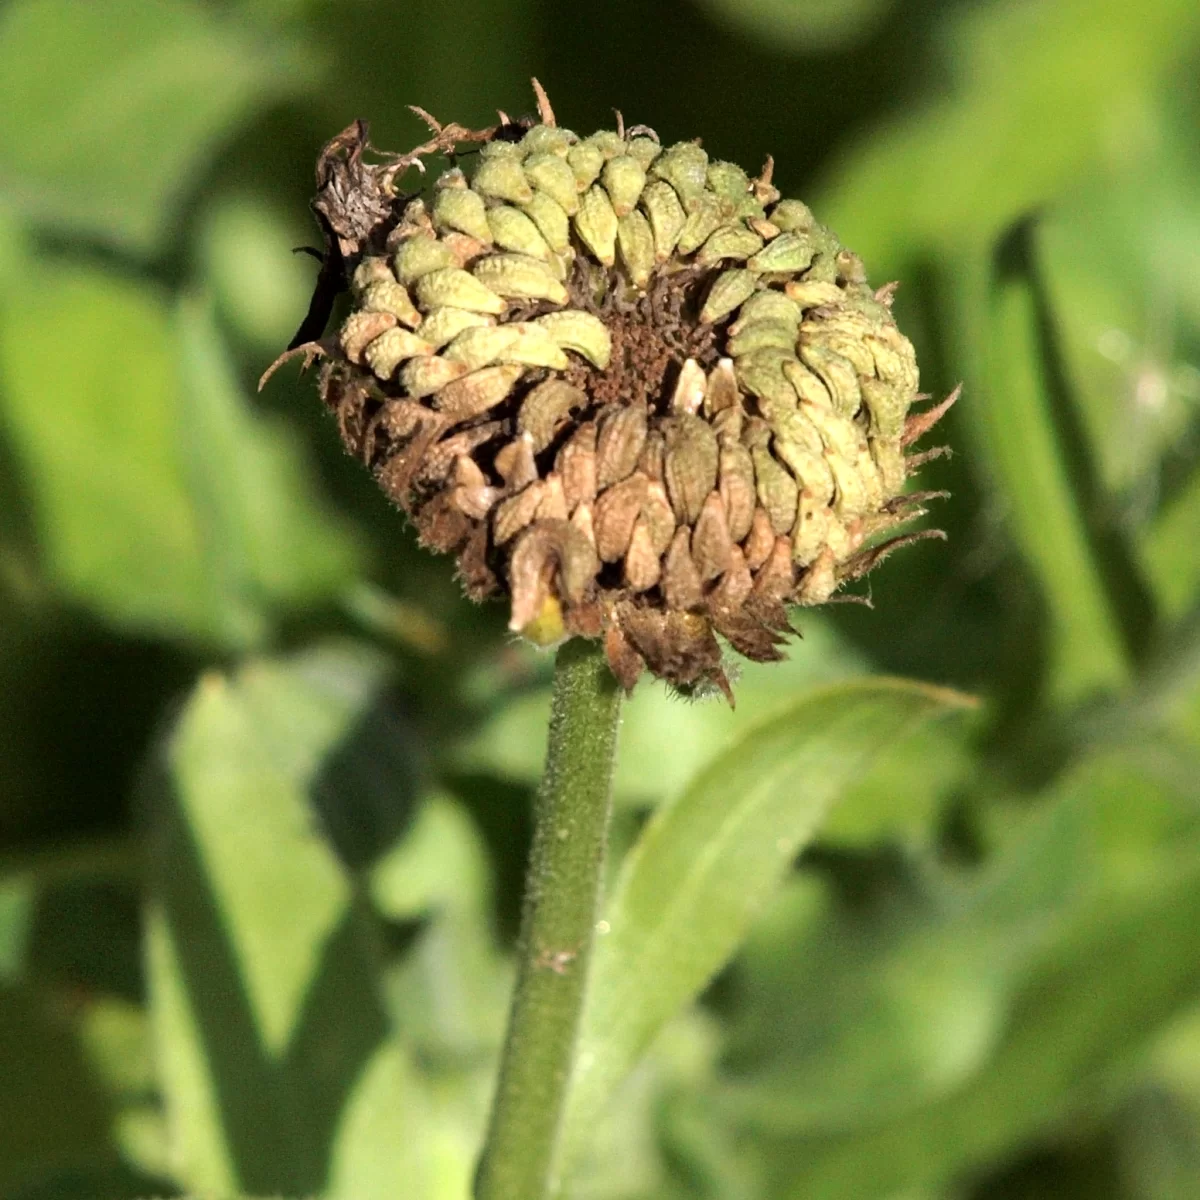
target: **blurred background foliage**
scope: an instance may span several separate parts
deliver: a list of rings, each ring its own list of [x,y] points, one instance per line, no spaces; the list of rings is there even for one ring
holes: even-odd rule
[[[1191,1200],[1200,1195],[1200,74],[1200,6],[1182,0],[617,0],[604,4],[461,0],[415,6],[362,0],[6,0],[0,22],[0,1196],[100,1200],[181,1192],[466,1200],[505,1016],[530,800],[543,752],[549,660],[507,641],[499,608],[473,609],[340,448],[307,380],[288,367],[258,396],[252,384],[300,323],[316,269],[291,249],[316,238],[306,206],[318,147],[356,116],[369,117],[376,145],[404,150],[422,137],[408,102],[472,126],[532,108],[529,75],[542,79],[564,124],[584,132],[611,122],[611,110],[754,168],[772,152],[784,191],[807,199],[882,281],[902,279],[896,313],[917,344],[928,391],[967,386],[945,425],[956,456],[929,465],[921,483],[954,491],[937,516],[952,541],[906,551],[870,581],[874,612],[852,604],[804,614],[789,663],[743,670],[736,710],[677,701],[646,681],[626,709],[618,771],[611,943],[602,942],[570,1121],[567,1196],[583,1200]],[[929,724],[943,694],[847,679],[900,674],[977,693],[981,709]],[[722,844],[725,811],[744,821],[745,840]]]

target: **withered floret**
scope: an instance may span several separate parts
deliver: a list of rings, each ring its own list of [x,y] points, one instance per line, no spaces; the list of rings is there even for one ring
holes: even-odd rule
[[[366,463],[387,495],[411,517],[425,546],[457,555],[462,582],[472,598],[508,595],[512,629],[544,645],[569,635],[602,638],[613,672],[630,689],[645,669],[683,688],[712,683],[729,693],[718,635],[750,660],[776,660],[789,632],[789,605],[821,605],[903,543],[937,531],[898,535],[897,527],[921,514],[930,493],[904,491],[908,474],[931,454],[904,454],[954,400],[913,415],[919,378],[913,348],[892,320],[891,285],[872,291],[861,263],[798,201],[780,198],[769,162],[757,178],[708,156],[697,141],[664,148],[645,126],[582,137],[559,127],[539,88],[540,121],[477,131],[432,122],[433,138],[412,154],[366,163],[366,127],[356,124],[325,147],[314,207],[350,279],[354,308],[334,337],[307,348],[325,356],[319,385],[350,452]],[[421,195],[403,195],[395,180],[425,155],[455,153],[477,143]]]

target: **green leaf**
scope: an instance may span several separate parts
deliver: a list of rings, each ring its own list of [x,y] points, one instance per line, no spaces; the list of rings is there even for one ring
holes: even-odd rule
[[[253,415],[230,370],[224,347],[204,303],[186,299],[173,326],[158,291],[94,271],[30,264],[20,278],[22,303],[8,306],[0,330],[0,355],[6,383],[0,410],[29,490],[45,570],[65,594],[124,628],[243,646],[265,637],[275,609],[315,602],[340,590],[355,571],[356,548],[309,493],[311,477],[287,433]]]
[[[416,1195],[437,1194],[423,1186],[434,1174],[421,1086],[405,1043],[391,1034],[382,1002],[377,939],[370,916],[330,844],[321,837],[311,799],[318,788],[339,787],[339,777],[323,778],[330,765],[354,778],[353,740],[369,716],[386,678],[384,663],[372,653],[349,646],[324,648],[285,662],[253,661],[231,678],[211,674],[202,679],[171,736],[153,809],[156,824],[155,897],[149,920],[150,987],[160,1079],[165,1098],[174,1173],[181,1186],[225,1195],[240,1190],[310,1194],[322,1189],[331,1166],[365,1153],[390,1180],[408,1179]],[[381,1086],[397,1136],[385,1144],[355,1148]],[[369,1063],[389,1063],[381,1077]]]
[[[791,967],[771,962],[773,1002],[758,1018],[760,1028],[774,1030],[778,1054],[760,1043],[757,1081],[725,1095],[776,1163],[776,1194],[822,1200],[851,1195],[887,1195],[902,1188],[937,1185],[998,1160],[1102,1097],[1136,1065],[1136,1054],[1180,1009],[1193,1002],[1200,984],[1200,934],[1196,930],[1200,853],[1193,783],[1176,769],[1186,763],[1166,743],[1101,755],[1070,774],[1030,816],[996,862],[938,906],[906,914],[890,931],[878,920],[865,937],[834,921],[800,933]],[[975,1016],[989,1012],[989,1029],[963,1071],[924,1080],[918,1071]],[[938,977],[937,965],[958,962],[957,981]],[[906,1047],[918,1052],[908,1065],[898,1053]],[[909,1000],[923,996],[930,1002],[913,1009]]]
[[[745,732],[675,802],[657,812],[624,863],[605,913],[607,929],[597,943],[582,1027],[576,1078],[569,1101],[564,1133],[568,1166],[613,1090],[664,1025],[730,958],[752,921],[835,800],[866,768],[875,753],[932,717],[970,704],[966,696],[904,681],[878,680],[832,686],[807,695],[784,713]]]
[[[646,677],[623,708],[621,747],[614,780],[616,802],[644,806],[677,794],[709,760],[738,738],[746,725],[793,702],[803,688],[866,670],[866,661],[854,647],[838,635],[830,620],[815,611],[797,622],[804,635],[793,644],[786,662],[764,664],[740,661],[735,685],[736,711],[718,697],[696,702],[685,700],[661,684]],[[507,699],[458,751],[460,765],[467,769],[484,770],[514,781],[536,784],[544,766],[550,697],[548,685]]]
[[[103,238],[142,255],[159,251],[190,185],[200,176],[220,142],[253,113],[315,81],[312,57],[277,39],[269,40],[191,0],[164,0],[148,5],[137,0],[23,0],[6,6],[0,31],[0,110],[14,115],[0,126],[0,162],[4,197],[36,222]]]
[[[93,1082],[75,1036],[66,1004],[34,989],[0,987],[0,1056],[5,1082],[0,1091],[0,1127],[5,1131],[0,1146],[0,1193],[13,1196],[59,1172],[84,1171],[100,1165],[111,1165],[115,1157],[107,1138],[108,1109]]]
[[[1010,222],[1055,197],[1099,153],[1128,154],[1141,138],[1135,114],[1146,93],[1169,76],[1194,46],[1200,27],[1200,9],[1190,0],[1163,0],[1134,8],[1120,0],[1027,1],[970,8],[956,20],[946,46],[957,83],[950,95],[907,111],[844,158],[830,177],[818,209],[874,270],[894,271],[913,251],[992,240]]]
[[[343,592],[356,573],[358,554],[347,528],[311,494],[311,475],[303,462],[299,443],[289,428],[254,414],[236,377],[207,301],[189,296],[181,302],[177,324],[184,386],[180,417],[183,470],[201,527],[208,574],[219,590],[231,634],[254,641],[262,637],[271,608],[318,602]]]

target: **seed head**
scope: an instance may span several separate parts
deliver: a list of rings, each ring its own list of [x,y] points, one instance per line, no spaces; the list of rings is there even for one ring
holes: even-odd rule
[[[791,605],[822,605],[899,545],[937,531],[895,535],[933,493],[903,492],[909,471],[929,456],[903,453],[949,405],[911,416],[919,383],[914,352],[889,311],[893,286],[871,290],[862,263],[798,201],[780,198],[768,164],[755,179],[734,164],[711,160],[697,140],[664,147],[645,126],[580,136],[559,127],[539,87],[539,120],[474,131],[432,121],[433,138],[409,154],[365,163],[366,127],[360,121],[331,142],[320,157],[315,210],[326,231],[327,255],[341,256],[352,295],[352,311],[332,338],[300,348],[324,357],[319,387],[348,447],[413,521],[425,546],[456,555],[470,597],[508,596],[512,629],[543,645],[573,635],[603,639],[612,670],[627,689],[645,669],[685,689],[713,683],[729,694],[717,633],[750,660],[779,659]],[[419,194],[400,192],[398,179],[435,153],[449,158],[451,167]]]

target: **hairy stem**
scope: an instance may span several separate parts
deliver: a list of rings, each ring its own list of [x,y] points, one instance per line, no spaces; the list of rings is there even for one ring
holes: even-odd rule
[[[559,649],[556,665],[546,767],[535,805],[535,829],[527,877],[520,941],[518,974],[495,1100],[476,1187],[476,1200],[541,1200],[546,1196],[573,1060],[600,897],[611,806],[611,786],[621,694],[598,644],[576,639]]]

